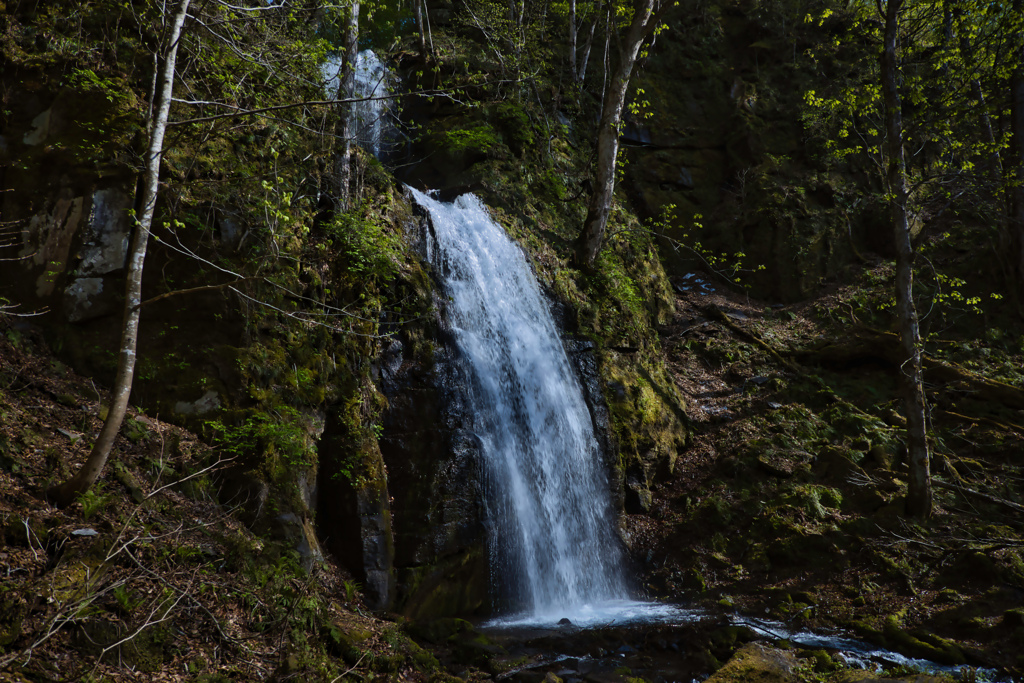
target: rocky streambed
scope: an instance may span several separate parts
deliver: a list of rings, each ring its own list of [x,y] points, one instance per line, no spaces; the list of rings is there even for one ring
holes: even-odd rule
[[[703,681],[871,681],[875,680],[930,681],[968,680],[997,682],[1014,680],[1010,674],[995,669],[955,666],[913,657],[859,640],[850,635],[790,629],[778,622],[724,613],[713,613],[664,605],[654,605],[646,617],[634,616],[581,627],[565,617],[557,623],[529,623],[528,619],[500,619],[474,624],[461,619],[440,619],[412,626],[413,635],[447,655],[442,657],[454,674],[466,678],[486,672],[494,681],[588,683],[630,683],[641,680],[656,683]]]

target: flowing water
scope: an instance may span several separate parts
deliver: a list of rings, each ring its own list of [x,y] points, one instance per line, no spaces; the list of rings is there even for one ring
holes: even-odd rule
[[[616,629],[618,639],[628,632],[661,634],[717,619],[698,610],[632,599],[610,499],[608,479],[583,391],[537,282],[523,253],[492,219],[479,199],[467,194],[448,204],[412,189],[415,201],[429,212],[431,221],[427,250],[447,298],[441,319],[459,353],[462,378],[472,410],[472,428],[483,452],[493,587],[504,613],[484,626],[524,642],[539,633],[579,633],[579,628]],[[957,669],[910,658],[842,635],[796,631],[778,623],[734,615],[728,620],[770,640],[786,640],[801,647],[830,649],[850,666],[874,669],[896,665],[952,674]],[[586,665],[612,671],[626,663],[636,666],[669,666],[665,655],[628,646]],[[978,680],[1000,680],[994,671],[983,671]],[[570,656],[552,652],[551,662],[562,662]],[[566,617],[572,626],[559,626]]]
[[[353,98],[363,98],[349,106],[349,123],[357,144],[379,159],[385,150],[391,129],[391,101],[388,95],[392,85],[393,77],[373,50],[366,49],[357,54],[354,75]],[[338,97],[340,82],[341,56],[334,55],[327,58],[322,66],[325,94],[329,97]]]
[[[486,512],[489,529],[493,583],[498,600],[521,619],[590,621],[606,618],[608,609],[628,610],[632,604],[624,575],[624,559],[610,503],[609,484],[586,400],[546,302],[526,258],[475,196],[465,194],[453,203],[443,203],[413,189],[416,202],[429,211],[433,229],[431,259],[448,298],[443,318],[461,357],[460,366],[473,410],[472,428],[482,447],[487,488]]]

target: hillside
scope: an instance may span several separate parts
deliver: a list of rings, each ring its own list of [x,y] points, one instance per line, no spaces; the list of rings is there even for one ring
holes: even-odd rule
[[[636,55],[609,165],[602,166],[609,97],[642,3],[499,4],[483,0],[374,5],[208,2],[191,5],[180,43],[144,271],[137,348],[121,348],[131,236],[138,234],[148,142],[172,12],[151,1],[0,2],[0,329],[0,561],[0,680],[385,680],[652,683],[708,676],[743,681],[748,663],[773,680],[865,681],[874,675],[914,679],[905,657],[961,668],[955,676],[1017,680],[1024,674],[1024,504],[1020,455],[1024,433],[1024,248],[1024,136],[1015,122],[1022,31],[1015,19],[981,4],[900,0],[895,30],[868,8],[829,1],[661,3]],[[453,318],[452,262],[439,256],[438,219],[409,188],[434,191],[444,203],[471,191],[527,258],[550,309],[552,325],[595,433],[580,452],[594,451],[620,571],[641,597],[703,611],[701,621],[495,631],[483,622],[525,601],[494,540],[499,521],[483,414]],[[117,365],[136,356],[130,410],[97,485],[57,508],[52,489],[79,470],[108,414]],[[803,644],[770,629],[842,634],[884,649],[876,674],[845,665],[839,650]],[[918,316],[923,442],[905,416],[907,298]],[[882,88],[884,31],[900,30],[900,166]],[[341,75],[355,38],[389,69],[362,68],[351,91]],[[580,247],[608,182],[607,227],[592,263]],[[929,507],[919,503],[922,446],[928,455]]]

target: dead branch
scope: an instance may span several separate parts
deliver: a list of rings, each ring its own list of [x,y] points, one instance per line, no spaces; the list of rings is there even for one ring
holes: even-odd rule
[[[1019,513],[1024,513],[1024,506],[1009,500],[995,496],[960,485],[948,483],[933,477],[934,485],[944,489],[956,491],[968,496],[1006,507]]]
[[[231,282],[215,285],[208,285],[172,291],[152,297],[138,304],[137,308],[168,298],[175,296],[196,293],[204,291],[210,291],[223,289],[248,281],[260,279],[251,277],[238,279]]]

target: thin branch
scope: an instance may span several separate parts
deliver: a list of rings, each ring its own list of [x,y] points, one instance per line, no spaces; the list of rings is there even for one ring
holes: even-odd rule
[[[36,317],[49,313],[49,308],[45,308],[29,313],[17,313],[12,310],[21,304],[15,304],[11,305],[5,304],[0,306],[0,314],[16,317]]]
[[[311,100],[255,109],[246,109],[225,103],[218,105],[235,110],[229,113],[183,120],[167,123],[168,127],[172,127],[241,116],[260,115],[265,113],[311,106],[333,106],[372,101],[392,100],[398,98],[394,93],[389,95],[326,100]],[[451,97],[452,92],[496,84],[520,83],[524,79],[498,79],[440,89],[423,90],[412,94],[425,97]],[[175,102],[200,105],[207,102],[182,100],[174,99]]]
[[[222,289],[247,281],[256,280],[261,278],[250,277],[235,280],[231,282],[215,285],[208,285],[168,292],[148,299],[138,304],[137,308],[168,298],[179,295],[190,294],[205,291],[210,291]]]
[[[293,312],[286,311],[265,301],[250,296],[231,286],[229,289],[245,299],[251,302],[275,311],[285,316],[304,323],[326,328],[333,331],[365,338],[378,339],[389,339],[394,336],[391,334],[368,334],[355,332],[354,330],[346,329],[302,316]]]
[[[967,496],[971,496],[995,504],[1004,506],[1013,510],[1019,513],[1024,513],[1024,506],[1014,502],[959,485],[948,483],[933,477],[933,484],[938,487],[959,492]]]

